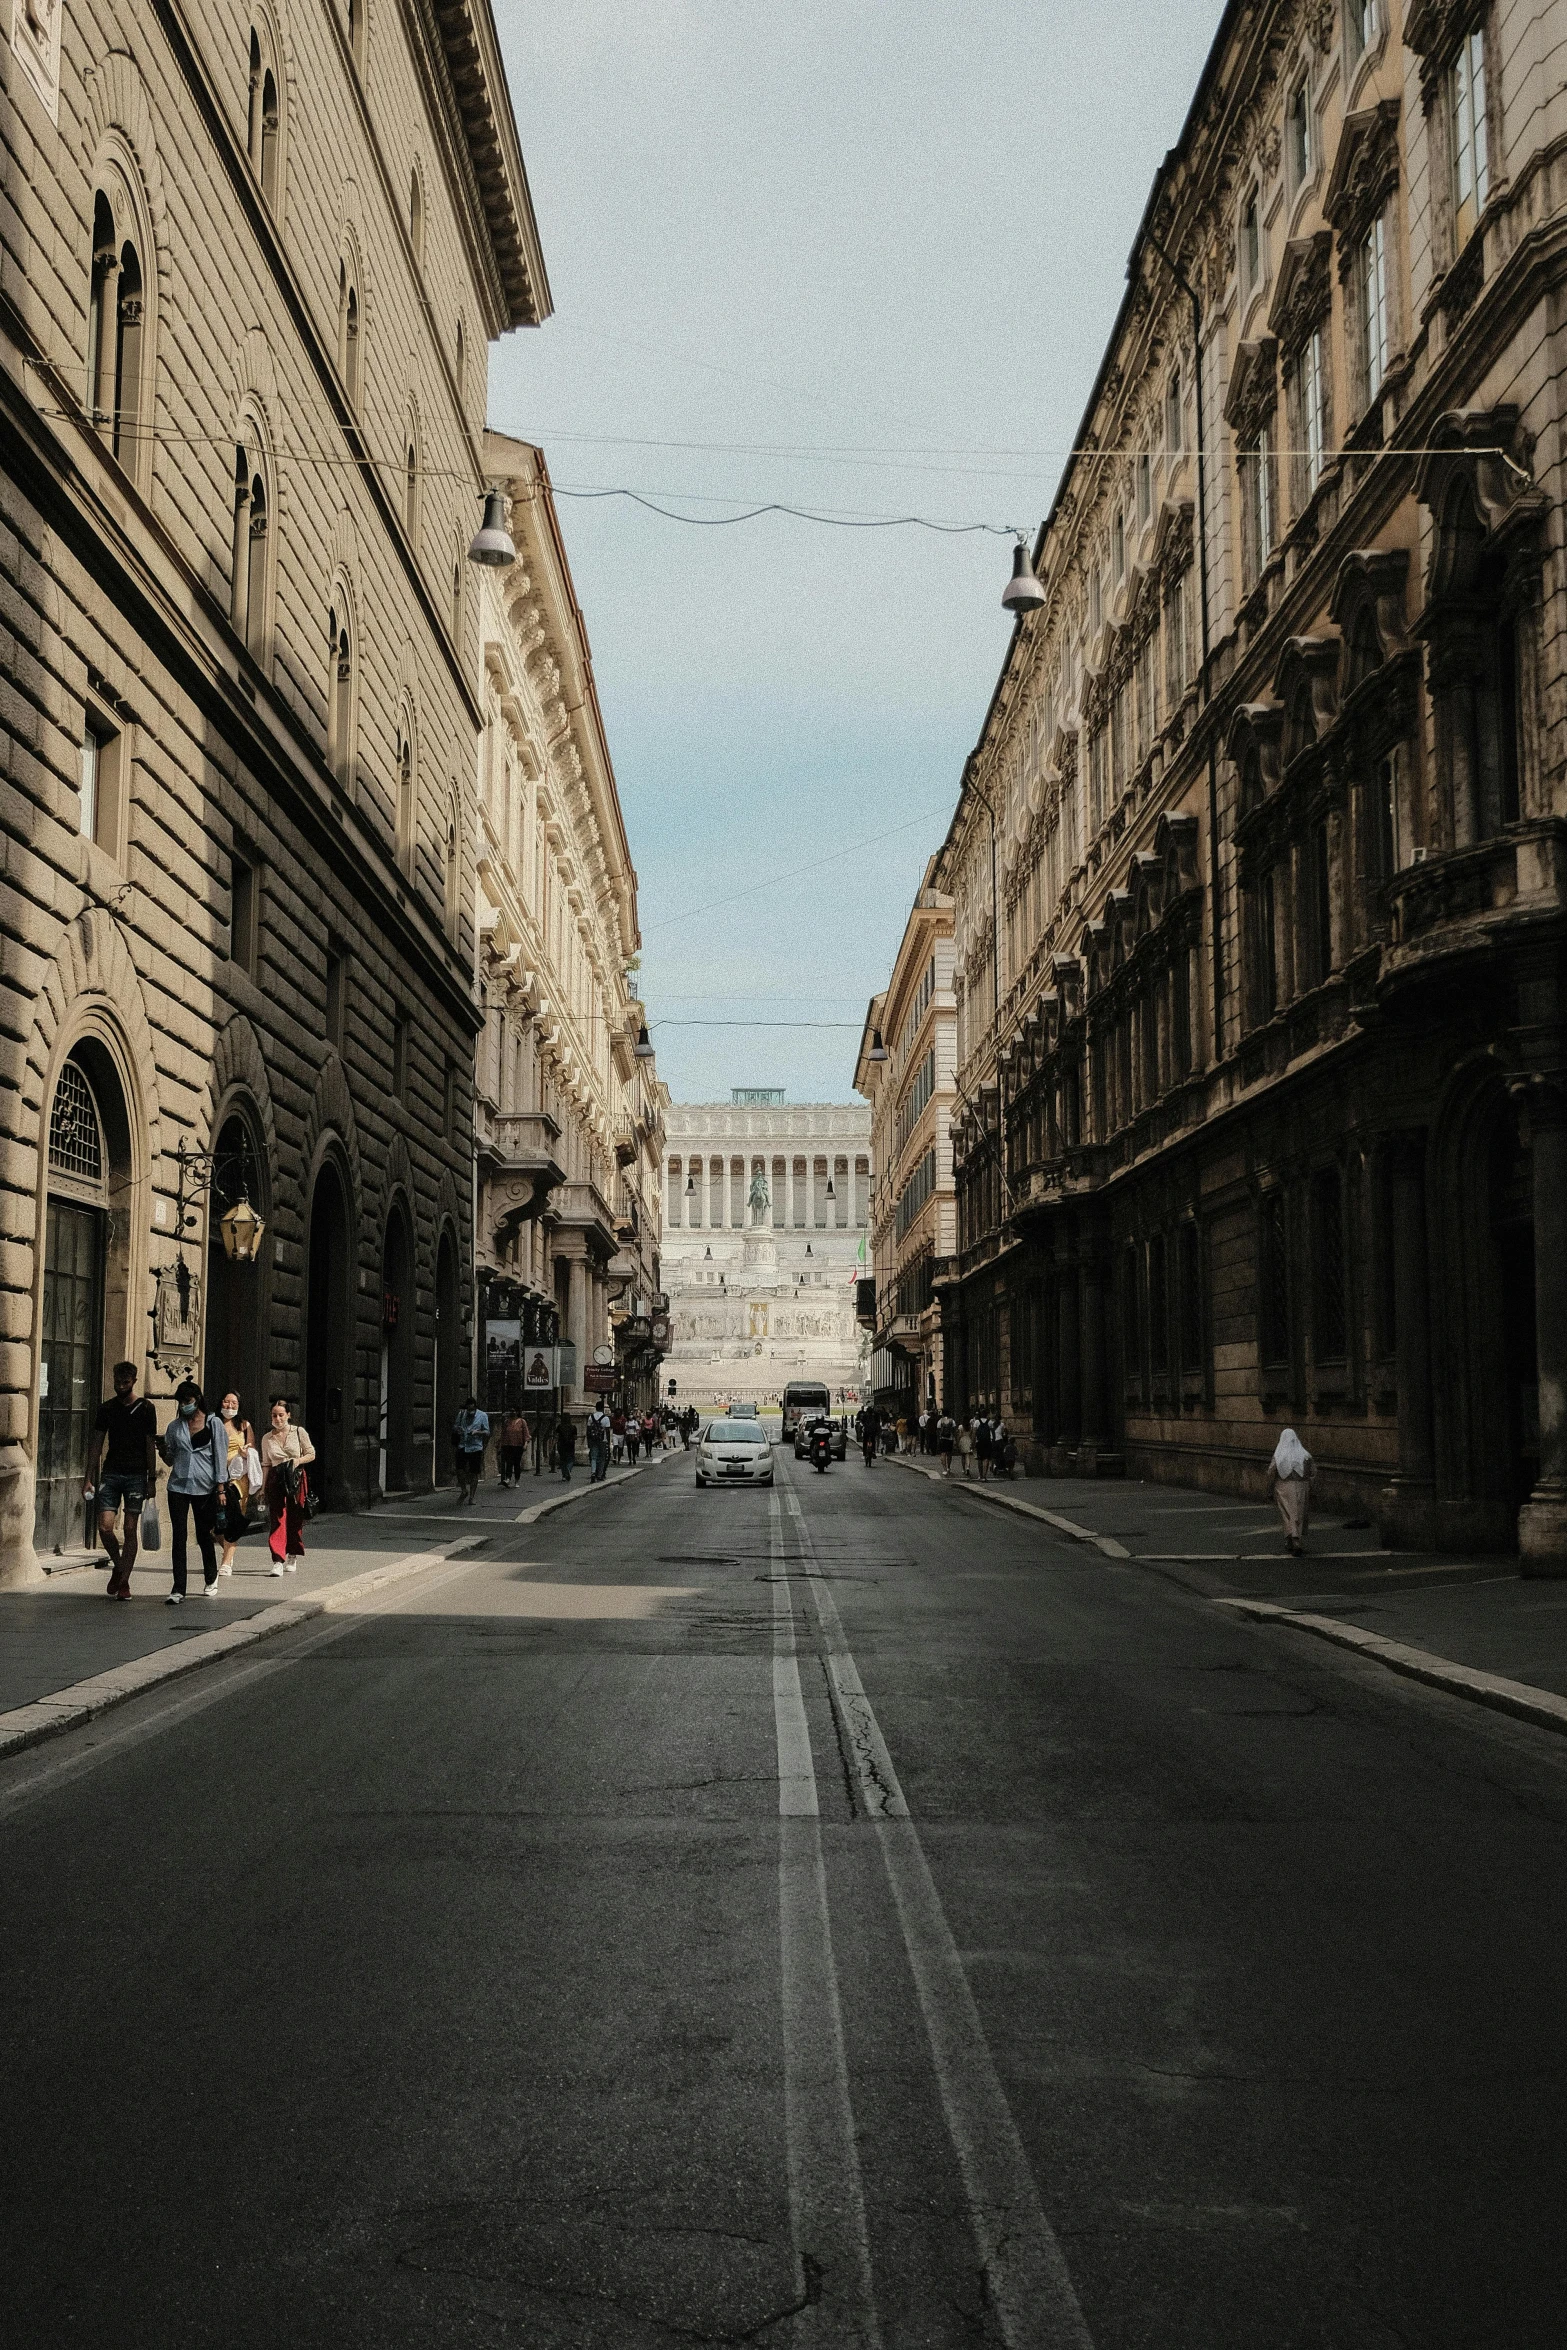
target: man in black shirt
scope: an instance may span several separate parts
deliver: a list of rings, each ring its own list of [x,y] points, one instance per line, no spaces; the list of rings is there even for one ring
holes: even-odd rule
[[[130,1575],[137,1555],[140,1513],[147,1496],[154,1491],[157,1473],[157,1426],[152,1402],[134,1396],[138,1374],[135,1364],[123,1362],[113,1368],[114,1395],[99,1407],[84,1487],[85,1498],[98,1500],[100,1536],[112,1563],[107,1595],[116,1600],[128,1600]],[[115,1534],[116,1516],[124,1508],[123,1546]]]

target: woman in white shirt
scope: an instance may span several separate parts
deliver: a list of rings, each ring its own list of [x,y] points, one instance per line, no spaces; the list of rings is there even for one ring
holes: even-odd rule
[[[303,1531],[308,1483],[305,1473],[306,1464],[314,1462],[316,1454],[307,1430],[291,1421],[288,1398],[279,1396],[272,1398],[270,1426],[263,1438],[260,1450],[268,1517],[269,1545],[274,1562],[271,1572],[275,1578],[297,1570],[297,1559],[304,1554]]]

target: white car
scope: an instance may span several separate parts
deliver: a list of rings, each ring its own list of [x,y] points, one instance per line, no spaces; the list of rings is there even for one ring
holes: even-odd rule
[[[712,1422],[705,1428],[697,1453],[695,1479],[697,1485],[744,1483],[771,1486],[775,1480],[771,1445],[759,1422],[748,1419],[723,1419]]]

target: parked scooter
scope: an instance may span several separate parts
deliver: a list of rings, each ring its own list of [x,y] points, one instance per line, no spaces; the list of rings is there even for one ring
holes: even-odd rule
[[[820,1423],[811,1430],[808,1442],[808,1457],[818,1472],[825,1473],[830,1463],[832,1448],[832,1435],[830,1427],[825,1423]]]

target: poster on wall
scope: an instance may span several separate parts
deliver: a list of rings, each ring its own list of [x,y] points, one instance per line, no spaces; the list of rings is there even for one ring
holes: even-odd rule
[[[553,1390],[557,1384],[556,1357],[558,1351],[555,1347],[535,1344],[524,1348],[523,1383],[525,1392],[536,1394]]]

